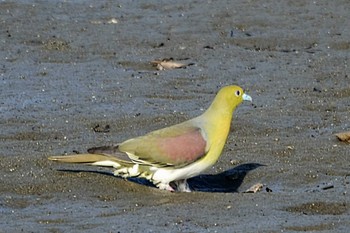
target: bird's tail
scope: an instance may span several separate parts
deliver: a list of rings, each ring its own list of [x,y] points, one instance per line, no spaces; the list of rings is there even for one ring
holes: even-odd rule
[[[103,154],[92,154],[86,153],[88,154],[81,154],[62,156],[51,156],[47,159],[54,161],[66,163],[79,163],[98,166],[104,166],[117,168],[124,167],[130,167],[134,165],[131,161],[127,161],[120,159],[116,158],[115,156]]]

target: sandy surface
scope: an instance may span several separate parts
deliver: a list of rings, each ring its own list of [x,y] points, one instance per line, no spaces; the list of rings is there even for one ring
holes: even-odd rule
[[[347,232],[350,227],[350,145],[336,140],[335,133],[350,129],[350,79],[349,75],[350,33],[350,1],[271,1],[176,2],[102,1],[33,2],[23,1],[0,1],[1,38],[0,43],[0,144],[0,232],[260,232]],[[209,105],[218,89],[226,84],[239,84],[254,98],[254,106],[246,103],[237,108],[228,141],[220,161],[203,175],[192,179],[190,183],[195,193],[169,193],[140,183],[113,177],[108,169],[53,163],[47,160],[47,156],[86,151],[90,147],[111,144],[197,116]],[[149,64],[153,59],[170,58],[196,64],[183,69],[157,71]],[[259,182],[265,185],[259,193],[243,193],[246,189]],[[97,125],[100,129],[109,126],[109,132],[94,132]]]

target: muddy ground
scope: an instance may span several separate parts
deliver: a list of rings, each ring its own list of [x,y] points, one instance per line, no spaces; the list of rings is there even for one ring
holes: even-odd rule
[[[146,1],[1,1],[0,6],[0,127],[0,232],[309,232],[347,232],[350,227],[350,145],[337,140],[333,134],[350,129],[350,80],[349,76],[350,34],[350,1],[270,1],[184,1],[170,2]],[[111,175],[110,170],[78,165],[59,164],[48,161],[47,156],[69,153],[85,152],[87,148],[114,143],[197,116],[209,105],[218,89],[226,84],[239,84],[253,97],[254,104],[244,103],[235,112],[230,135],[221,158],[217,164],[203,175],[190,180],[193,193],[171,193],[159,190],[138,180],[127,181]],[[195,64],[184,69],[158,71],[149,64],[153,59],[171,58]],[[259,182],[265,185],[259,193],[243,193],[246,189]]]

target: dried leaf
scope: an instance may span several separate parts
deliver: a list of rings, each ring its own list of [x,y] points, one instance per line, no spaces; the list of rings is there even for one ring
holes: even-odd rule
[[[350,131],[346,131],[348,132],[343,132],[335,134],[335,135],[339,140],[345,142],[349,142],[350,144]]]
[[[151,64],[155,66],[156,66],[157,70],[169,70],[173,69],[184,68],[190,65],[193,65],[193,63],[185,64],[186,63],[175,62],[171,57],[170,59],[166,59],[158,60],[151,61]]]
[[[112,18],[106,22],[109,24],[117,24],[118,22],[118,20],[114,18]]]
[[[252,186],[248,189],[244,192],[246,193],[254,193],[258,192],[262,189],[263,185],[264,184],[258,183]]]
[[[93,131],[99,133],[106,133],[110,132],[110,127],[109,125],[101,126],[98,124],[94,127],[93,126]]]
[[[100,24],[117,24],[118,22],[119,21],[115,18],[112,18],[108,20],[91,20],[90,23],[93,24],[99,25]]]

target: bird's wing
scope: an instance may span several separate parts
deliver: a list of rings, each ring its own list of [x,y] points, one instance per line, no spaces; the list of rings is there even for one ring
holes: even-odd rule
[[[151,132],[143,136],[128,140],[120,144],[118,148],[121,151],[127,153],[131,160],[140,164],[147,164],[152,166],[161,167],[167,166],[180,167],[185,166],[203,157],[208,152],[208,144],[205,132],[200,127],[196,127],[190,124],[179,124],[166,128]]]
[[[88,153],[93,154],[100,154],[112,157],[119,160],[127,161],[132,162],[126,153],[119,150],[119,144],[114,144],[116,145],[105,146],[89,148],[88,151]]]

